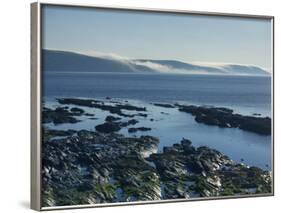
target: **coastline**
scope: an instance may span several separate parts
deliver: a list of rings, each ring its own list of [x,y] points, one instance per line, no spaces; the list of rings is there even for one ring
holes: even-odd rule
[[[216,149],[229,156],[233,159],[238,162],[243,158],[243,162],[253,166],[257,166],[266,169],[270,169],[271,159],[271,136],[261,135],[255,133],[242,130],[238,128],[221,128],[217,126],[212,126],[196,122],[192,114],[180,111],[179,107],[167,108],[154,105],[162,102],[146,102],[139,100],[112,98],[103,97],[105,98],[92,98],[92,99],[102,103],[113,105],[117,103],[122,104],[129,104],[146,108],[148,112],[135,112],[148,115],[146,117],[140,116],[134,117],[140,122],[134,125],[123,127],[118,132],[129,137],[141,136],[148,134],[153,136],[159,138],[161,142],[158,146],[158,152],[162,151],[164,146],[171,146],[174,142],[179,141],[184,137],[189,138],[195,147],[206,146]],[[85,113],[76,117],[81,122],[71,123],[64,123],[56,125],[51,122],[43,125],[51,129],[64,130],[72,129],[77,130],[85,129],[91,131],[95,131],[95,126],[105,123],[107,115],[118,117],[118,115],[97,108],[73,105],[62,105],[57,102],[56,98],[48,98],[43,102],[46,107],[54,109],[58,107],[67,106],[71,108],[79,107],[85,111]],[[129,133],[128,128],[145,127],[151,128],[151,131],[138,131]],[[176,102],[170,102],[171,105],[191,105],[190,103]],[[125,117],[121,116],[123,121],[127,121],[135,118]],[[91,98],[79,97],[75,98],[84,100]],[[122,110],[128,114],[133,113],[131,111]],[[208,105],[203,105],[204,107],[216,107]],[[258,115],[254,117],[267,117],[262,115]],[[56,97],[60,99],[72,97]],[[249,116],[249,114],[241,114],[244,116]],[[236,110],[233,114],[239,114]],[[86,116],[93,114],[96,116]]]
[[[107,97],[104,101],[93,99],[80,99],[76,98],[68,99],[57,99],[56,108],[43,108],[44,127],[43,152],[43,177],[46,182],[43,191],[46,206],[59,205],[72,205],[82,203],[95,203],[182,198],[190,199],[197,197],[211,197],[227,195],[261,193],[270,193],[271,187],[270,169],[265,170],[244,164],[244,159],[239,162],[232,161],[229,157],[214,149],[204,146],[194,147],[193,142],[182,136],[182,140],[174,140],[170,145],[162,147],[162,151],[158,152],[161,139],[150,134],[153,130],[139,121],[144,120],[151,123],[155,123],[157,119],[153,118],[151,113],[147,107],[133,105],[128,101],[120,102]],[[97,121],[99,116],[99,110],[104,112],[103,123],[91,126],[91,130],[87,130],[82,127],[78,129],[63,129],[51,130],[67,123],[71,126],[82,123],[86,120]],[[66,192],[78,196],[72,200],[65,198],[61,200],[57,197],[58,189],[62,191],[66,190],[57,184],[55,176],[62,178],[69,182],[72,192]],[[173,117],[165,111],[167,108],[176,111],[180,111],[177,105],[152,103],[154,107],[160,108],[159,114],[168,117]],[[128,175],[136,178],[127,190],[123,182],[127,181]],[[234,183],[228,184],[232,175],[240,178]],[[123,168],[125,173],[130,169],[130,173],[125,176],[120,175],[118,171]],[[145,184],[146,193],[139,188],[139,184]],[[87,112],[84,107],[95,109],[92,113]],[[93,187],[99,187],[98,191],[91,195]],[[237,182],[249,181],[246,185],[237,184]],[[131,130],[136,135],[123,134],[126,130],[129,134]],[[101,165],[96,169],[93,162]],[[81,184],[74,182],[77,177]],[[217,128],[230,128],[227,126],[221,126]],[[96,185],[89,184],[94,180]],[[136,165],[131,169],[132,164]],[[256,177],[252,176],[253,171]],[[109,162],[114,162],[114,166]]]

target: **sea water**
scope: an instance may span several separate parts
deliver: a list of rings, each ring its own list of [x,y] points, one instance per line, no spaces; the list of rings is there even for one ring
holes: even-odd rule
[[[124,128],[119,132],[125,135],[130,136],[150,135],[158,137],[160,140],[158,151],[161,152],[164,146],[169,146],[175,143],[179,143],[183,137],[191,140],[194,146],[207,146],[215,149],[227,155],[232,159],[238,162],[243,162],[252,166],[257,166],[266,169],[271,169],[271,159],[272,151],[271,136],[264,136],[234,128],[223,128],[197,123],[192,115],[177,110],[177,108],[166,108],[155,106],[151,103],[176,103],[217,106],[234,109],[236,113],[247,115],[258,114],[271,117],[271,78],[259,76],[229,76],[207,75],[135,74],[111,73],[79,73],[54,72],[50,73],[45,73],[43,77],[43,95],[45,103],[54,107],[60,105],[55,102],[55,98],[63,97],[91,98],[104,100],[109,97],[113,100],[123,102],[127,101],[131,104],[138,106],[146,107],[148,111],[148,118],[137,117],[140,122],[134,127],[149,127],[153,130],[146,132],[128,133],[127,128]],[[79,107],[90,113],[94,113],[97,120],[92,120],[82,116],[82,122],[71,124],[64,124],[58,125],[48,124],[47,127],[58,129],[83,129],[94,130],[96,125],[104,123],[104,119],[109,113],[101,110],[85,107]]]

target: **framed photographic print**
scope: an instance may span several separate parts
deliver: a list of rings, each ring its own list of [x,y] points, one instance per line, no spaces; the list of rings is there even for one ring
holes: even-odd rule
[[[273,32],[274,18],[270,16],[248,15],[166,10],[142,8],[113,8],[97,6],[45,3],[32,3],[31,8],[31,73],[32,79],[31,104],[32,120],[31,133],[31,207],[36,210],[43,210],[186,201],[263,196],[272,196],[274,164],[273,158],[274,118],[273,108],[274,42]]]

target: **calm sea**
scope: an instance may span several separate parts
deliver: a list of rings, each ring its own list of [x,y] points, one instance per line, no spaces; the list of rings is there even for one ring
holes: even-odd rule
[[[45,97],[67,96],[103,98],[106,97],[140,100],[151,102],[184,102],[202,105],[210,105],[230,107],[242,113],[260,113],[264,115],[270,116],[271,112],[271,77],[236,76],[184,75],[144,74],[84,73],[63,73],[57,72],[55,73],[48,73],[44,75],[43,88]]]

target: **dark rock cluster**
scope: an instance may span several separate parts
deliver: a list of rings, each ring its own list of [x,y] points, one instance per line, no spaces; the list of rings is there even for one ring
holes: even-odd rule
[[[68,123],[75,123],[80,122],[80,120],[76,118],[82,115],[83,115],[91,117],[91,119],[96,119],[92,113],[84,113],[86,112],[82,109],[77,107],[73,107],[71,108],[67,106],[63,106],[65,107],[57,107],[54,109],[43,107],[42,112],[42,122],[45,123],[54,123],[55,125],[59,124]]]
[[[180,198],[205,197],[224,196],[231,195],[263,193],[271,193],[271,182],[270,173],[256,167],[248,167],[242,164],[238,164],[234,162],[227,157],[216,150],[205,147],[200,147],[196,148],[191,145],[191,141],[183,139],[180,144],[175,144],[171,147],[164,147],[163,153],[156,153],[151,155],[148,160],[154,163],[158,172],[162,186],[162,195],[165,199]]]
[[[131,127],[133,128],[129,128],[128,131],[129,133],[133,133],[139,131],[150,131],[151,129],[152,128],[144,127],[135,127],[137,128]]]
[[[75,123],[79,122],[79,119],[75,118],[75,116],[80,115],[80,112],[76,113],[78,112],[69,111],[68,108],[69,107],[57,107],[56,109],[52,109],[44,107],[42,112],[43,116],[42,115],[43,119],[42,122],[45,123],[52,123],[56,124],[69,123]]]
[[[127,121],[117,121],[121,119],[111,116],[107,116],[105,120],[106,120],[106,122],[102,124],[96,126],[95,129],[99,132],[106,133],[117,132],[123,128],[128,126],[137,124],[139,122],[135,119],[131,119]],[[141,131],[147,131],[141,129],[145,127],[141,127],[140,130]],[[150,131],[150,128],[149,129]]]
[[[154,103],[153,105],[166,108],[175,108],[175,106],[171,104],[159,103]]]
[[[74,205],[92,203],[98,203],[141,200],[153,200],[160,199],[160,185],[156,170],[144,159],[152,153],[156,152],[159,139],[149,136],[144,136],[137,138],[127,138],[121,135],[115,134],[105,134],[83,130],[74,133],[70,136],[62,139],[49,140],[53,137],[56,137],[56,132],[49,130],[45,130],[43,142],[42,173],[42,182],[43,206],[66,205]],[[68,136],[70,132],[63,134]]]
[[[190,105],[177,105],[180,111],[189,113],[193,115],[198,123],[204,123],[204,124],[217,126],[223,128],[237,128],[248,131],[256,133],[263,135],[271,135],[271,118],[267,117],[243,116],[245,115],[235,114],[234,115],[233,110],[225,108],[219,107],[206,107]]]
[[[112,114],[116,114],[120,116],[127,117],[142,116],[146,116],[148,115],[144,113],[128,114],[127,114],[121,111],[123,110],[132,111],[137,111],[141,112],[142,111],[146,111],[146,109],[145,107],[141,107],[135,106],[128,104],[120,104],[118,103],[113,106],[114,105],[108,105],[106,104],[102,101],[90,99],[86,99],[68,98],[61,98],[56,100],[58,101],[58,102],[65,105],[70,104],[80,106],[90,107],[99,109],[110,112]]]

